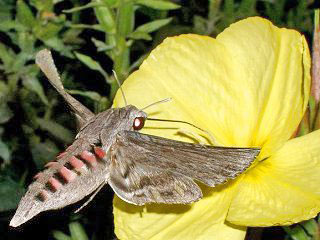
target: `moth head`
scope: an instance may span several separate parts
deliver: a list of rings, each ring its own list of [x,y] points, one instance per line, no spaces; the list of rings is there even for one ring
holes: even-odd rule
[[[130,128],[126,130],[132,130],[136,131],[141,130],[144,126],[145,120],[147,119],[147,115],[144,111],[140,110],[134,106],[130,105],[124,108],[127,108],[129,114],[127,116],[128,123],[128,128]]]
[[[144,127],[145,121],[147,118],[147,114],[143,111],[146,109],[152,106],[162,103],[167,102],[171,100],[171,98],[167,98],[156,102],[154,102],[141,109],[139,109],[132,105],[126,105],[125,107],[121,108],[120,109],[120,116],[122,116],[122,120],[128,120],[126,121],[125,121],[127,125],[127,130],[139,131],[140,130]]]

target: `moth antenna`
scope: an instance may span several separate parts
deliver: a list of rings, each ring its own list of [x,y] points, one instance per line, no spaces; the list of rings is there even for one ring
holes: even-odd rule
[[[81,205],[78,209],[73,212],[76,213],[77,213],[91,202],[93,199],[102,188],[105,184],[105,182],[103,182],[95,191],[85,203]]]
[[[148,120],[156,121],[169,122],[181,123],[189,125],[207,134],[209,137],[211,141],[214,145],[218,145],[217,142],[213,136],[210,132],[199,127],[191,123],[185,121],[179,120],[162,119],[152,118],[147,117]]]
[[[152,103],[141,109],[141,111],[143,111],[148,108],[155,105],[171,101],[173,99],[171,98],[167,98],[163,99],[159,101]]]
[[[119,80],[115,71],[113,69],[112,71],[114,75],[114,79],[115,78],[117,82],[122,95],[123,99],[125,103],[125,107],[126,106],[128,105],[127,102],[124,92],[122,88]]]

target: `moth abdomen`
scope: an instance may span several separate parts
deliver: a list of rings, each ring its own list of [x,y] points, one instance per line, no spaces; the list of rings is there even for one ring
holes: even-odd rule
[[[82,150],[77,147],[77,144],[73,144],[66,149],[66,151],[61,153],[57,156],[56,161],[48,162],[45,166],[47,169],[36,174],[34,178],[35,182],[29,187],[28,194],[29,197],[37,202],[46,202],[52,198],[59,198],[68,189],[70,184],[76,186],[78,181],[74,181],[80,177],[85,177],[95,172],[96,168],[104,168],[105,162],[103,159],[106,154],[102,148],[86,144],[88,150]],[[82,144],[84,142],[80,140]]]
[[[47,169],[39,173],[34,177],[35,181],[30,185],[25,195],[21,200],[15,215],[9,224],[15,227],[27,221],[36,215],[43,211],[61,208],[67,205],[77,202],[97,189],[105,179],[106,174],[105,171],[107,162],[106,162],[104,157],[106,155],[100,147],[92,147],[91,144],[81,139],[75,141],[73,145],[67,149],[67,151],[59,155],[55,161],[46,164]]]

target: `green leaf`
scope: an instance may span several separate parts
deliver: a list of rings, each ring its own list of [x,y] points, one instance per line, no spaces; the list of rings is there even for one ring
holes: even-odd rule
[[[7,20],[7,21],[0,22],[0,31],[6,32],[10,30],[15,29],[18,31],[22,31],[23,29],[23,24],[22,26],[19,22],[11,20]]]
[[[52,142],[48,141],[41,143],[38,142],[39,140],[36,135],[32,135],[34,136],[32,140],[30,140],[31,144],[30,144],[33,160],[37,167],[37,169],[42,169],[43,167],[46,163],[55,159],[57,154],[58,154],[59,150],[56,145]]]
[[[242,16],[251,16],[256,14],[255,8],[256,9],[257,0],[242,0],[241,3],[237,12],[237,15]]]
[[[4,161],[5,165],[6,164],[10,162],[11,154],[11,153],[8,147],[5,143],[0,140],[0,156]]]
[[[54,230],[56,231],[52,231],[52,233],[53,237],[57,240],[71,240],[73,239],[69,236],[60,231]]]
[[[91,40],[97,48],[98,53],[99,52],[104,51],[108,51],[114,48],[116,46],[114,45],[108,45],[105,43],[101,41],[94,38],[91,38]]]
[[[14,115],[12,111],[5,102],[1,103],[0,104],[0,124],[2,124],[8,122],[13,116]]]
[[[90,8],[102,6],[106,6],[105,5],[104,3],[90,2],[92,3],[89,3],[85,5],[77,7],[72,8],[67,10],[63,10],[64,13],[71,13],[83,10]]]
[[[55,50],[61,54],[62,55],[70,58],[74,58],[74,56],[71,52],[72,48],[71,46],[66,46],[61,39],[57,37],[55,37],[45,40],[43,40],[46,45],[51,48]]]
[[[144,6],[159,10],[172,10],[180,8],[180,6],[174,3],[166,1],[156,0],[136,0],[136,3]]]
[[[283,227],[284,229],[290,237],[293,240],[310,240],[310,239],[304,230],[300,225],[298,225],[294,227]]]
[[[0,59],[4,64],[6,68],[10,66],[12,64],[16,57],[13,51],[6,46],[0,42]],[[7,71],[9,70],[7,69],[6,69]]]
[[[27,76],[23,77],[23,84],[27,89],[36,93],[40,98],[42,102],[46,105],[49,105],[48,100],[45,94],[44,93],[42,85],[40,84],[38,79],[33,77],[32,77]]]
[[[129,38],[137,40],[143,39],[144,40],[148,40],[148,41],[152,40],[152,38],[148,33],[140,31],[135,31],[127,36],[129,37]]]
[[[71,235],[72,239],[75,240],[89,240],[89,239],[84,229],[80,223],[78,222],[73,222],[69,224],[69,228]]]
[[[226,17],[225,19],[227,23],[227,24],[233,22],[236,16],[235,15],[235,5],[234,0],[225,0],[224,3],[224,13]]]
[[[46,120],[38,117],[37,122],[40,126],[40,128],[47,131],[57,138],[63,142],[67,143],[71,143],[72,142],[74,137],[73,136],[72,132],[70,130],[55,122],[50,120]]]
[[[207,19],[203,18],[204,17],[198,16],[197,15],[193,17],[193,22],[194,28],[193,26],[195,33],[200,34],[207,34],[207,29],[208,23]]]
[[[118,7],[117,16],[117,33],[121,36],[125,38],[126,37],[133,31],[134,27],[134,15],[135,9],[134,11],[134,6],[133,2],[129,1],[131,2],[124,2]]]
[[[172,20],[172,18],[167,18],[165,19],[161,19],[153,21],[150,22],[142,25],[138,27],[135,31],[142,32],[150,33],[155,31],[171,22]]]
[[[27,52],[20,51],[16,56],[15,54],[15,59],[13,63],[12,62],[11,71],[12,71],[19,74],[19,76],[23,78],[27,78],[24,73],[24,68],[27,62],[27,61],[31,60],[32,56],[32,54]],[[22,77],[21,75],[22,73]]]
[[[92,91],[88,91],[74,90],[67,90],[67,92],[71,94],[78,95],[90,98],[91,99],[98,102],[101,100],[101,95],[96,92]]]
[[[55,0],[44,0],[46,1],[40,0],[29,0],[31,5],[35,7],[39,12],[41,11],[52,12],[54,7],[54,2],[56,5],[57,1]]]
[[[127,43],[126,39],[123,37],[118,37],[117,40],[117,50],[118,50],[115,55],[113,60],[114,62],[114,67],[113,65],[114,70],[117,74],[119,81],[122,82],[126,78],[128,71],[128,70],[130,63],[130,50]],[[112,96],[113,98],[113,93],[112,90],[110,96]]]
[[[80,29],[71,28],[63,32],[63,36],[62,38],[64,43],[67,44],[78,45],[85,44],[86,41],[79,36],[83,31],[84,30]]]
[[[24,116],[25,122],[27,122],[30,126],[34,128],[38,128],[38,124],[36,121],[38,113],[38,108],[34,108],[36,107],[31,103],[34,102],[34,94],[31,94],[31,92],[25,88],[23,88],[19,91],[20,103],[21,101],[21,106],[24,112]],[[24,124],[21,125],[24,126]]]
[[[103,2],[109,6],[109,7],[113,8],[118,6],[120,0],[102,0],[102,2]]]
[[[315,99],[313,95],[310,95],[309,102],[308,101],[309,105],[309,110],[310,114],[309,119],[309,124],[312,130],[317,130],[315,129],[314,128],[314,124],[316,119],[315,119],[317,115],[317,109],[318,111],[317,107],[318,107],[316,103]]]
[[[9,1],[2,1],[4,0],[0,1],[0,22],[7,21],[12,19],[12,12],[16,6],[14,1],[7,2]]]
[[[98,112],[104,111],[110,107],[111,103],[108,99],[109,98],[103,97],[101,99],[95,107],[95,111]]]
[[[308,234],[314,237],[314,240],[318,239],[320,238],[319,233],[319,226],[316,221],[315,219],[311,219],[307,221],[305,221],[301,223],[304,228],[307,232]]]
[[[25,74],[26,75],[33,77],[38,77],[38,75],[40,71],[39,67],[35,64],[27,64],[29,65],[25,65],[23,71]]]
[[[5,179],[1,178],[0,181],[0,212],[11,210],[16,208],[19,202],[25,191],[24,190],[18,183],[10,179]]]
[[[16,16],[18,21],[25,26],[29,27],[31,29],[38,24],[31,10],[27,4],[22,0],[18,0],[17,3],[17,14]]]
[[[85,24],[70,24],[69,27],[75,29],[90,29],[102,32],[104,32],[104,30],[102,26],[97,24],[91,24],[93,25]]]
[[[22,128],[23,132],[26,136],[30,136],[30,135],[34,134],[34,129],[31,127],[25,124],[22,124]],[[39,140],[40,141],[36,143],[38,143],[41,141]]]
[[[211,21],[217,21],[215,20],[219,19],[221,4],[222,4],[222,1],[213,0],[209,0],[209,4],[208,8],[209,8],[208,16],[208,20]]]
[[[91,69],[97,71],[98,71],[103,75],[105,79],[108,79],[108,75],[103,69],[99,63],[94,60],[90,57],[86,55],[78,53],[79,52],[74,52],[77,58],[83,63]]]
[[[34,52],[34,45],[36,40],[33,34],[28,33],[30,32],[23,31],[18,33],[18,38],[19,46],[22,52],[30,54],[33,54]]]
[[[49,22],[47,24],[43,25],[36,26],[34,29],[35,34],[37,38],[42,40],[43,41],[48,40],[48,39],[56,37],[61,30],[62,30],[63,26],[62,24],[57,24]]]
[[[113,14],[109,7],[107,6],[99,6],[101,7],[96,7],[94,8],[95,14],[97,18],[99,23],[102,27],[106,33],[113,34],[117,33],[116,32],[116,26]],[[96,0],[97,3],[103,3],[103,0]]]

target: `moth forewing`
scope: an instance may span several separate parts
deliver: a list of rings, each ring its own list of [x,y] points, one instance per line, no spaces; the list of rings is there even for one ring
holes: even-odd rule
[[[244,148],[218,147],[182,142],[155,136],[140,133],[132,131],[123,131],[117,135],[117,148],[111,152],[111,159],[120,159],[127,163],[131,162],[136,166],[140,165],[148,167],[180,174],[199,181],[209,186],[213,187],[237,176],[245,171],[255,159],[260,152],[260,148]]]
[[[181,204],[190,204],[202,198],[202,193],[198,185],[190,178],[186,176],[168,171],[161,170],[147,166],[140,165],[130,171],[130,172],[126,177],[120,174],[115,164],[110,170],[110,177],[108,183],[117,195],[118,197],[127,202],[136,205],[143,205],[149,203]]]
[[[65,91],[58,72],[53,60],[52,56],[50,51],[46,49],[43,49],[36,54],[36,63],[42,71],[47,77],[49,81],[52,85],[66,101],[73,111],[78,121],[79,125],[79,129],[92,118],[94,117],[94,114],[87,108]]]
[[[198,185],[188,176],[175,172],[153,166],[134,161],[134,159],[127,156],[135,153],[132,148],[126,148],[127,145],[120,141],[116,141],[116,144],[113,145],[110,150],[111,154],[108,183],[119,197],[125,201],[137,205],[143,205],[147,203],[185,204],[191,203],[197,201],[202,197],[202,193]],[[144,155],[148,149],[141,149],[140,153]],[[121,134],[128,131],[123,131]],[[117,140],[119,139],[119,133]]]

